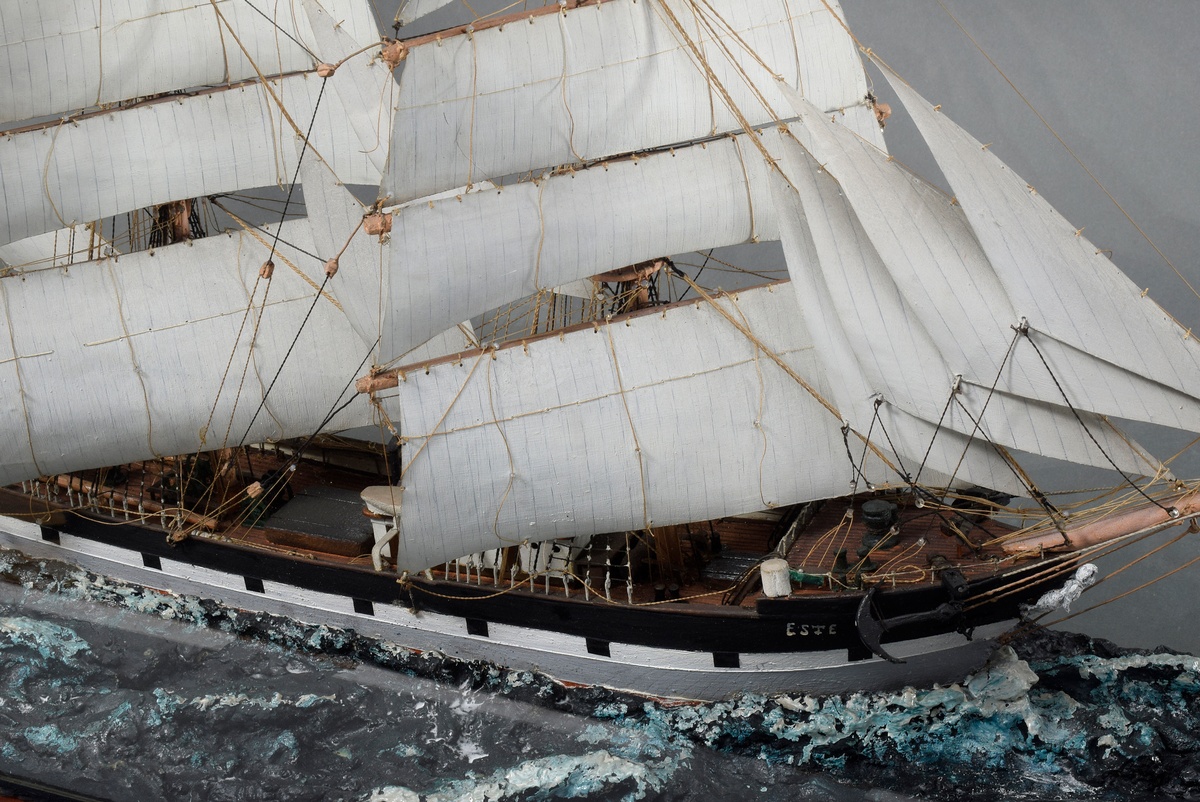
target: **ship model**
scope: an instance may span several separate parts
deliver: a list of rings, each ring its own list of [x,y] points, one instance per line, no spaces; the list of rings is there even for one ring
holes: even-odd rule
[[[741,692],[837,692],[953,681],[977,667],[1041,597],[1084,582],[1091,560],[1200,515],[1196,483],[1179,478],[1116,424],[1124,419],[1200,433],[1200,350],[1192,337],[1021,178],[857,41],[834,0],[569,0],[412,37],[400,26],[445,3],[411,0],[385,37],[364,1],[128,3],[118,7],[50,3],[0,9],[9,79],[0,89],[0,405],[0,545],[143,586],[350,629],[408,647],[669,699],[717,699]],[[883,132],[895,103],[911,116],[954,192],[949,196],[890,157]],[[1105,468],[1113,486],[1067,502],[1047,493],[1028,461]],[[729,246],[762,248],[781,268],[722,292],[711,282]]]

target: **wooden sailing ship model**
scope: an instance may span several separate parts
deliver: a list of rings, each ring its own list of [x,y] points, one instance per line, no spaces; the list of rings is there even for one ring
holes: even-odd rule
[[[0,283],[7,337],[0,336],[0,482],[0,544],[154,587],[357,629],[405,645],[665,697],[711,699],[742,691],[842,691],[955,679],[981,663],[1026,604],[1067,582],[1089,559],[1200,514],[1195,491],[1112,423],[1115,417],[1200,432],[1200,354],[1194,340],[1004,164],[867,52],[887,81],[870,88],[859,49],[836,4],[825,0],[610,0],[561,3],[407,39],[380,39],[365,2],[304,0],[270,14],[239,0],[118,18],[49,6],[2,14],[9,63],[26,65],[0,99],[1,258],[9,265]],[[672,255],[777,241],[788,279],[718,293]],[[1078,508],[1053,503],[1017,459],[1021,453],[1113,470],[1119,485]],[[885,91],[911,114],[956,194],[947,196],[891,159],[884,143]],[[62,49],[96,61],[61,86],[40,68]],[[378,447],[328,434],[375,426]],[[246,208],[257,202],[282,211],[271,220]],[[300,184],[305,216],[289,216]]]

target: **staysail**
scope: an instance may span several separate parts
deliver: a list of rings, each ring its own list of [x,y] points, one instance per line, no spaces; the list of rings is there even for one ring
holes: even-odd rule
[[[1115,435],[1102,421],[1088,414],[1085,419],[1101,443],[1099,449],[1080,428],[1078,418],[1068,409],[963,384],[874,249],[841,187],[795,141],[784,141],[780,163],[790,182],[776,174],[773,186],[788,267],[799,305],[813,332],[816,349],[837,391],[846,420],[860,433],[875,431],[914,466],[914,480],[925,464],[948,475],[975,476],[973,461],[996,458],[989,442],[1079,464],[1108,468],[1114,462],[1131,474],[1154,474],[1158,467],[1132,441]]]
[[[887,71],[883,71],[917,124],[950,183],[972,229],[1018,313],[1028,321],[1031,342],[1042,348],[1058,342],[1062,354],[1089,355],[1141,379],[1121,415],[1196,431],[1200,426],[1200,344],[1179,326],[1027,184],[989,150]],[[1155,398],[1174,396],[1185,403],[1155,404]],[[1057,371],[1065,369],[1066,359],[1050,364]]]
[[[944,360],[947,374],[961,377],[963,393],[1000,399],[1007,395],[1061,407],[1066,414],[1068,405],[1094,413],[1190,428],[1200,426],[1200,406],[1192,396],[1171,384],[1170,374],[1159,374],[1156,383],[1106,359],[1102,354],[1065,344],[1056,339],[1040,338],[1037,351],[1017,336],[1022,306],[1013,296],[976,237],[961,208],[931,186],[913,176],[889,158],[797,97],[792,99],[805,124],[792,128],[814,157],[835,180],[886,270],[872,284],[886,281],[898,289],[911,318],[930,337],[929,350]],[[1106,299],[1114,313],[1135,314],[1116,299]],[[1087,436],[1074,425],[1065,429],[1083,440]],[[1108,426],[1092,419],[1089,431]],[[1103,336],[1098,330],[1085,338],[1093,341]],[[864,298],[868,283],[859,286]]]
[[[384,60],[356,53],[364,46],[355,37],[346,31],[340,18],[316,0],[303,0],[303,7],[311,26],[318,56],[328,62],[345,59],[331,79],[335,88],[334,101],[342,111],[343,118],[357,135],[361,150],[381,176],[385,173],[391,132],[392,114],[397,86],[390,67]]]

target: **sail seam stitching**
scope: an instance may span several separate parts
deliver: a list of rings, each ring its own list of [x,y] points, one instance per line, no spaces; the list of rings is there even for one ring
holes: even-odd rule
[[[23,378],[20,366],[18,352],[9,305],[8,295],[4,283],[0,281],[0,294],[3,298],[6,322],[11,347],[14,355],[13,364],[17,379],[19,393],[31,457],[35,468],[39,475],[44,474],[39,465],[33,443],[32,430]]]
[[[462,384],[432,429],[427,435],[423,435],[424,440],[407,465],[403,467],[398,480],[402,482],[417,459],[423,452],[446,419],[466,389],[479,366],[487,355],[489,351],[485,350],[480,352]]]
[[[790,179],[784,174],[761,140],[759,136],[734,102],[732,97],[717,78],[710,64],[699,51],[697,46],[664,0],[660,0],[658,7],[661,7],[696,59],[698,68],[704,75],[710,86],[716,89],[729,109],[755,144],[770,167],[778,171],[788,185],[792,186]],[[757,94],[756,88],[751,84],[751,90]],[[770,107],[765,105],[769,112]]]
[[[622,400],[633,439],[638,462],[642,493],[644,529],[649,533],[651,522],[648,515],[648,504],[647,485],[643,455],[623,383],[613,337],[611,331],[611,321],[606,321],[605,330],[609,343],[615,377],[618,383],[619,393]]]
[[[1151,497],[1127,475],[1124,471],[1120,469],[1100,444],[1071,402],[1040,349],[1030,335],[1028,327],[1024,327],[1018,331],[1018,337],[1022,334],[1034,349],[1047,372],[1068,407],[1089,438],[1117,473],[1142,496],[1160,509],[1169,514],[1173,518],[1179,514],[1175,507],[1167,507]]]
[[[541,415],[568,408],[601,402],[617,395],[618,391],[588,397],[568,402],[564,402],[540,409],[517,413],[501,419],[505,422],[510,422],[533,416]],[[626,391],[632,393],[645,389],[713,374],[728,369],[742,367],[751,363],[754,359],[747,359],[736,362],[727,363],[715,368],[672,377],[629,387]],[[431,431],[424,434],[412,435],[408,440],[455,434],[469,431],[492,424],[495,421],[483,421],[440,431]],[[390,395],[384,397],[395,397]]]
[[[1037,118],[1064,148],[1072,158],[1121,213],[1142,237],[1191,292],[1195,297],[1200,298],[1200,293],[1156,244],[1145,231],[1132,217],[1092,171],[1066,142],[1058,132],[1024,95],[987,52],[965,28],[948,8],[942,0],[938,0],[939,5],[962,32]],[[889,71],[895,72],[888,67]]]
[[[493,534],[503,542],[512,542],[511,539],[501,536],[499,530],[499,521],[500,515],[514,484],[516,473],[516,468],[510,444],[496,412],[492,378],[493,366],[489,362],[486,372],[489,405],[492,413],[493,423],[504,444],[509,464],[509,475],[507,484],[498,504],[493,522]]]
[[[765,499],[763,469],[767,455],[769,445],[765,430],[762,425],[765,402],[766,388],[761,361],[762,350],[755,344],[752,360],[758,381],[758,408],[756,417],[753,423],[762,440],[762,450],[758,467],[759,489],[760,499],[766,508],[772,508],[778,505]],[[750,325],[744,311],[737,302],[736,298],[730,297],[733,308],[741,319],[743,325],[749,328]]]
[[[154,455],[161,458],[162,456],[153,445],[153,424],[151,407],[149,403],[148,392],[124,314],[120,289],[111,260],[107,264],[109,275],[113,285],[114,299],[117,305],[117,316],[124,334],[124,339],[128,348],[134,372],[140,385],[147,416],[147,446]]]

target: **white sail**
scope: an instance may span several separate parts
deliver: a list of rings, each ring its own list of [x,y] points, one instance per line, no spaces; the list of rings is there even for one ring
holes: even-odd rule
[[[456,0],[402,0],[395,18],[400,25],[406,25],[449,4]]]
[[[296,163],[295,132],[261,84],[251,84],[110,112],[0,138],[0,194],[8,201],[0,210],[0,244],[62,227],[163,202],[271,185],[287,185],[292,179]],[[343,183],[372,184],[380,177],[352,129],[345,125],[334,82],[319,105],[310,145],[332,165]],[[308,125],[323,81],[314,74],[302,74],[269,82],[298,126]]]
[[[313,239],[316,254],[324,261],[337,257],[339,270],[327,286],[327,292],[337,299],[346,318],[364,345],[376,344],[382,337],[383,308],[390,276],[385,247],[378,237],[367,234],[359,228],[366,209],[343,187],[339,185],[326,165],[316,158],[307,160],[301,165],[300,173],[308,215],[307,220]],[[428,360],[478,347],[471,324],[468,319],[387,361],[403,364]]]
[[[858,434],[876,444],[886,442],[894,451],[895,469],[905,481],[914,481],[928,470],[979,486],[991,487],[1022,495],[1023,489],[998,455],[981,442],[975,442],[952,431],[940,432],[937,426],[894,405],[874,403],[883,399],[877,376],[869,376],[860,363],[860,356],[838,317],[820,266],[821,255],[805,218],[799,194],[777,177],[771,181],[781,227],[782,241],[795,297],[814,345],[813,353],[832,387],[840,415]],[[863,477],[867,482],[880,482],[878,474],[864,470]],[[864,455],[871,453],[856,443],[849,453]],[[852,241],[843,244],[853,250]]]
[[[303,13],[289,3],[248,3],[241,0],[124,0],[120,3],[67,0],[43,0],[0,4],[0,64],[7,65],[5,80],[0,81],[0,125],[70,112],[181,89],[237,82],[256,77],[255,65],[265,76],[307,70],[315,66],[310,50],[325,59]],[[378,39],[378,30],[368,4],[362,0],[320,0],[331,18],[340,21],[340,28],[362,46]]]
[[[1020,317],[1006,287],[977,240],[960,207],[843,127],[830,123],[823,114],[799,98],[792,99],[805,124],[792,128],[818,160],[837,181],[911,311],[942,353],[951,375],[960,375],[973,393],[985,395],[994,385],[1003,392],[1062,407],[1064,391],[1074,407],[1091,412],[1190,428],[1200,426],[1200,403],[1182,391],[1146,381],[1141,376],[1095,355],[1045,338],[1038,345],[1055,371],[1052,376],[1036,351],[1023,342],[1010,350]]]
[[[361,54],[350,58],[340,65],[331,80],[336,88],[335,101],[342,110],[343,117],[358,137],[363,152],[382,177],[386,168],[397,85],[390,68],[383,60]],[[305,14],[308,18],[319,53],[328,61],[348,56],[363,47],[355,38],[341,27],[336,13],[323,7],[318,0],[302,0]]]
[[[484,180],[680,143],[742,129],[746,120],[751,126],[774,122],[787,108],[773,75],[780,75],[821,109],[834,110],[864,105],[868,86],[853,43],[821,0],[757,3],[723,0],[698,5],[676,0],[612,0],[598,4],[534,15],[498,26],[432,38],[411,47],[403,72],[385,193],[396,203]],[[730,95],[742,118],[734,116],[705,73],[707,67]],[[867,114],[865,136],[879,137],[878,127]],[[702,68],[689,44],[699,49],[706,63]],[[674,25],[671,16],[688,32],[688,42]],[[761,57],[771,72],[751,54]]]
[[[402,367],[419,364],[448,356],[461,356],[466,352],[478,349],[481,345],[470,321],[464,321],[400,356],[394,361]]]
[[[747,137],[739,136],[635,159],[623,160],[529,182],[432,201],[415,203],[395,213],[386,287],[388,321],[381,351],[389,359],[460,321],[535,293],[618,267],[669,254],[760,239],[778,239],[773,210],[764,181],[765,164]],[[778,132],[771,130],[760,135],[771,147],[778,145]]]
[[[9,267],[25,269],[37,269],[63,265],[116,252],[111,243],[89,225],[77,225],[37,235],[0,246],[0,260]]]
[[[1060,215],[1027,184],[981,144],[899,80],[888,76],[890,82],[917,124],[955,192],[969,222],[1018,314],[1028,320],[1032,341],[1042,347],[1056,341],[1075,351],[1088,354],[1145,379],[1134,395],[1134,406],[1146,405],[1141,419],[1196,430],[1200,385],[1200,346]],[[1152,397],[1177,391],[1187,399],[1183,410],[1165,412],[1152,405]],[[1056,372],[1067,369],[1057,360],[1050,365]],[[1071,402],[1086,405],[1087,398],[1075,398]]]
[[[226,439],[239,443],[309,309],[324,265],[300,252],[314,249],[304,221],[284,224],[265,310],[259,315],[267,282],[259,282],[251,314],[242,325],[261,264],[268,254],[270,235],[220,235],[110,259],[0,279],[5,325],[0,328],[0,394],[6,409],[0,424],[0,484],[45,474],[220,447]],[[322,422],[367,351],[330,299],[319,300],[246,442],[309,434]],[[370,423],[370,407],[355,403],[330,424],[331,429]],[[256,321],[259,326],[248,371],[242,375]],[[287,266],[289,261],[306,273],[304,279]]]
[[[399,568],[412,571],[464,554],[515,543],[708,519],[848,492],[853,474],[837,418],[706,302],[696,302],[545,338],[413,371],[397,388],[378,394],[405,436]],[[791,289],[771,285],[717,301],[748,324],[772,350],[823,393],[830,392],[810,342],[805,339]],[[865,469],[875,477],[888,478],[885,468],[872,458]]]
[[[772,183],[788,266],[801,310],[812,329],[819,356],[838,392],[845,418],[862,434],[874,431],[874,440],[888,443],[909,460],[914,477],[923,463],[947,475],[968,477],[979,484],[980,461],[1006,481],[995,487],[1020,496],[1023,491],[1014,473],[996,469],[997,456],[987,441],[1048,457],[1106,468],[1113,463],[1132,474],[1153,474],[1159,466],[1148,462],[1142,449],[1115,434],[1096,416],[1083,416],[1105,451],[1098,450],[1070,410],[958,383],[954,371],[874,249],[840,186],[793,142],[785,140],[782,160],[791,184],[776,175]]]
[[[339,185],[328,166],[318,158],[306,158],[301,164],[299,174],[304,193],[305,206],[316,255],[323,261],[338,258],[338,271],[327,289],[340,303],[348,321],[364,345],[374,345],[381,337],[381,310],[387,278],[386,250],[377,237],[369,236],[361,230],[362,219],[367,210],[349,191]]]

